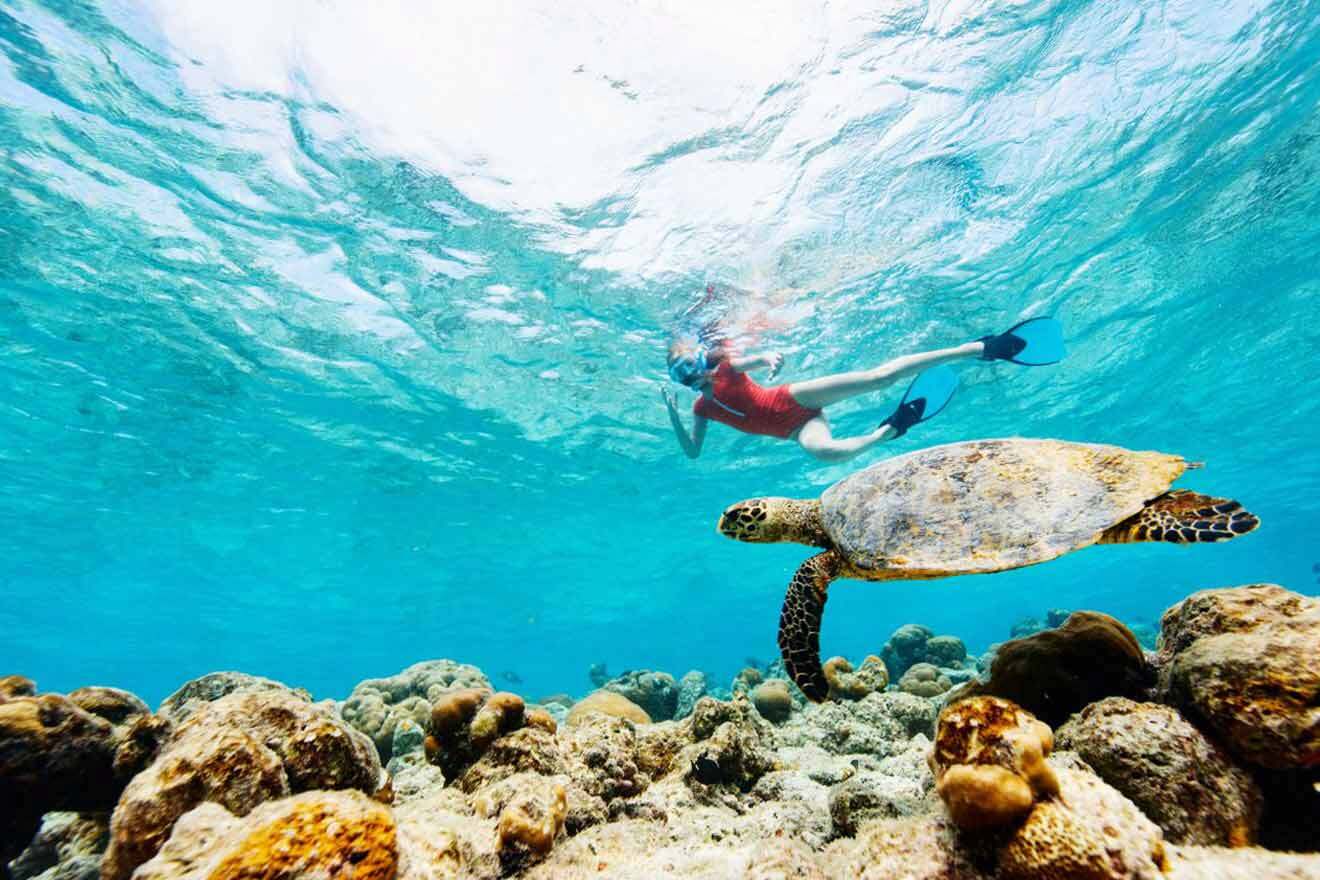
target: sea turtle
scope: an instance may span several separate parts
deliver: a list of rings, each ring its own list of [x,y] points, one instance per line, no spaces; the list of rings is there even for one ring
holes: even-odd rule
[[[880,462],[832,484],[818,499],[758,498],[735,503],[722,514],[717,529],[726,536],[748,542],[797,542],[826,549],[802,563],[790,582],[782,610],[778,640],[789,674],[810,700],[822,701],[829,691],[819,658],[819,629],[829,583],[838,577],[877,581],[921,579],[1006,570],[1039,563],[1092,544],[1162,541],[1181,544],[1227,540],[1254,530],[1260,521],[1235,501],[1168,487],[1192,465],[1177,455],[1056,440],[1012,438],[961,442],[924,449]]]

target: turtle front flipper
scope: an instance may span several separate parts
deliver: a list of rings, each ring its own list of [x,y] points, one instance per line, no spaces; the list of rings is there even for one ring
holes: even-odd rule
[[[1259,526],[1259,519],[1234,500],[1208,496],[1187,490],[1171,490],[1151,501],[1138,513],[1104,531],[1099,540],[1101,544],[1158,541],[1181,543],[1216,542],[1231,539],[1252,531]]]
[[[781,614],[778,641],[788,673],[807,698],[814,702],[823,702],[828,694],[829,686],[822,669],[819,653],[819,632],[829,584],[840,574],[844,566],[842,557],[837,551],[829,550],[809,558],[800,565],[788,587]]]

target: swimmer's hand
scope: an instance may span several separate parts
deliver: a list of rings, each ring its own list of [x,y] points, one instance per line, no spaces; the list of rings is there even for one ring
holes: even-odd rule
[[[778,352],[771,352],[764,355],[765,360],[769,370],[767,374],[767,380],[772,380],[779,374],[784,362],[784,358],[782,354]]]

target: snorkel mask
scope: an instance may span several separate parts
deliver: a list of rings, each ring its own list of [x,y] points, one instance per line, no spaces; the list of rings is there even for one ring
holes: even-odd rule
[[[689,387],[700,376],[708,371],[709,367],[706,349],[702,346],[698,346],[692,353],[682,355],[671,362],[668,369],[670,378],[679,383]]]

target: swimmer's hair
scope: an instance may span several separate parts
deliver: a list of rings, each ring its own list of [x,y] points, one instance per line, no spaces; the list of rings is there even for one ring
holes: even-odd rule
[[[689,339],[674,337],[672,336],[667,348],[666,363],[667,367],[671,366],[685,355],[695,349],[696,343]]]

